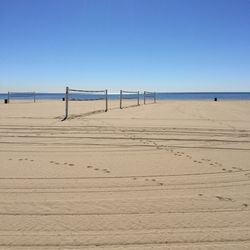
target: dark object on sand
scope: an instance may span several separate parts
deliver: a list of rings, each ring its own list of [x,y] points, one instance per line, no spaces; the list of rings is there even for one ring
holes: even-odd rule
[[[63,96],[62,101],[65,101],[65,98]]]
[[[213,100],[217,102],[217,98],[213,98],[215,99]]]
[[[9,103],[8,99],[4,99],[4,103],[7,104]]]

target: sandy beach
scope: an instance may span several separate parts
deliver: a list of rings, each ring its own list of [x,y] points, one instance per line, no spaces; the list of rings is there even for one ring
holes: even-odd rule
[[[64,101],[40,101],[36,103],[28,102],[16,102],[0,105],[0,249],[38,249],[137,250],[222,249],[233,250],[250,249],[250,101],[160,101],[155,104],[144,105],[120,110],[118,101],[109,101],[109,112],[83,115],[104,104],[89,102],[82,104],[72,102],[70,107],[71,119],[61,122],[64,115]]]

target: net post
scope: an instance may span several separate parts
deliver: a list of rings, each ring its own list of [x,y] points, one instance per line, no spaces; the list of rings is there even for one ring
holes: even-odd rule
[[[105,112],[109,111],[108,110],[108,92],[106,88],[105,93],[106,107]]]
[[[154,103],[156,103],[156,92],[154,92]]]
[[[34,102],[35,104],[36,100],[36,92],[33,92]]]
[[[122,109],[122,90],[120,90],[120,109]]]
[[[144,91],[144,106],[146,103],[146,91]]]
[[[66,89],[65,98],[65,116],[63,120],[63,121],[67,119],[68,117],[68,108],[69,94],[69,88],[67,85]]]
[[[139,107],[140,103],[140,95],[139,97],[140,93],[138,90],[137,104]]]

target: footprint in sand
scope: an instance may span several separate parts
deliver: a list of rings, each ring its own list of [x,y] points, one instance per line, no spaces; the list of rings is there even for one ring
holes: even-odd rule
[[[98,168],[94,168],[95,172],[96,171],[100,170]]]
[[[219,196],[216,196],[216,198],[220,200],[224,200],[223,197]]]
[[[7,160],[11,161],[13,159],[10,158]]]
[[[22,161],[24,159],[19,159],[17,160]]]
[[[93,168],[93,166],[88,165],[87,168]]]
[[[216,198],[222,201],[233,201],[233,199],[231,198],[219,196],[216,196]]]
[[[215,165],[219,166],[223,166],[223,164],[216,162],[215,161]]]
[[[231,173],[232,172],[234,172],[232,170],[228,170],[224,168],[222,168],[223,171]]]
[[[248,204],[247,203],[243,203],[242,206],[247,207],[248,207]]]
[[[70,166],[75,166],[75,164],[69,163],[71,164],[67,164]]]
[[[203,196],[203,194],[198,194],[199,196]]]
[[[233,201],[233,199],[231,198],[224,198],[225,201]]]
[[[107,172],[105,173],[110,173],[111,171],[107,169],[103,169],[103,171]]]
[[[158,185],[163,186],[165,184],[163,183],[158,183]]]

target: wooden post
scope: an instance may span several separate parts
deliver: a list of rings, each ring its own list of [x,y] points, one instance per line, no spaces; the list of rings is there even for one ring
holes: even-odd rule
[[[106,106],[105,112],[109,111],[108,110],[108,92],[106,88],[105,92]]]
[[[154,103],[156,103],[156,92],[154,92]]]
[[[120,90],[120,109],[122,109],[122,90]]]
[[[34,104],[36,101],[36,92],[33,92],[34,98]]]
[[[138,92],[137,104],[139,107],[140,103],[140,95],[139,97],[140,94],[138,90]]]

